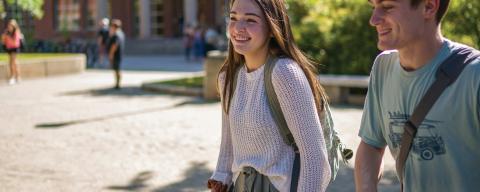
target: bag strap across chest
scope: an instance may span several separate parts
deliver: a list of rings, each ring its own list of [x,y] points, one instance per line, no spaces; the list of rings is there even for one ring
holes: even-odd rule
[[[418,128],[428,113],[442,93],[448,86],[455,82],[465,67],[474,60],[480,56],[479,52],[467,47],[462,47],[452,52],[452,53],[439,67],[436,73],[436,79],[422,98],[407,121],[404,126],[404,130],[401,141],[400,153],[396,161],[396,168],[402,187],[403,192],[403,175],[406,161]]]

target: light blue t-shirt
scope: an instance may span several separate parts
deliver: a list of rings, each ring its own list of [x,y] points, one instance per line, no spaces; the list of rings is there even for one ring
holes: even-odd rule
[[[447,192],[470,191],[480,191],[480,185],[480,59],[477,59],[466,67],[458,79],[443,92],[419,127],[407,160],[405,165],[404,186],[404,191],[443,191]],[[398,156],[404,124],[435,79],[435,74],[438,66],[451,54],[452,50],[464,45],[458,44],[445,39],[442,48],[430,62],[417,70],[408,72],[401,67],[397,51],[385,51],[377,57],[373,65],[367,98],[365,104],[359,135],[365,143],[375,147],[382,148],[388,146],[396,160]]]

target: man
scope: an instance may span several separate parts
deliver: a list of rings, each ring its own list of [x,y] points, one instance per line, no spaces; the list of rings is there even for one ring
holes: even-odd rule
[[[99,60],[99,66],[102,66],[104,62],[104,58],[105,54],[107,51],[107,46],[109,34],[109,20],[108,18],[104,18],[100,21],[99,25],[100,27],[97,36],[97,42],[99,49],[98,48]]]
[[[117,19],[113,19],[110,25],[109,31],[108,52],[110,64],[113,69],[114,69],[115,75],[115,89],[120,89],[121,74],[120,73],[120,66],[124,49],[125,36],[121,29],[121,21]]]
[[[441,34],[440,23],[448,7],[449,0],[369,0],[373,8],[373,13],[370,19],[370,24],[376,28],[378,35],[378,48],[383,51],[374,62],[359,135],[362,139],[357,152],[355,167],[355,182],[357,191],[376,191],[385,148],[387,144],[395,159],[398,158],[401,138],[404,124],[420,101],[426,91],[435,80],[435,74],[438,67],[453,51],[458,49],[461,45],[445,39]],[[455,82],[444,91],[420,125],[405,163],[403,178],[403,191],[477,191],[480,187],[480,148],[480,59],[477,58],[466,67]]]

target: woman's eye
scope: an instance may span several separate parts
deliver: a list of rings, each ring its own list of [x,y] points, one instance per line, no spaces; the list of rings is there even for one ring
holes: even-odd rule
[[[257,22],[253,19],[247,19],[247,22],[251,23],[255,23]]]
[[[234,17],[230,17],[230,21],[235,21],[238,20]]]

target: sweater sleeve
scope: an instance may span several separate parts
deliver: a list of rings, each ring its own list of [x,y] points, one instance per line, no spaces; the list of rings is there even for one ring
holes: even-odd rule
[[[300,152],[300,174],[298,186],[298,192],[325,191],[330,181],[330,168],[327,155],[325,143],[312,92],[307,79],[303,71],[297,63],[289,59],[279,59],[272,73],[272,82],[280,104],[283,113],[288,126],[295,140]]]
[[[230,129],[228,117],[224,110],[222,108],[222,128],[221,141],[220,150],[217,163],[216,169],[211,177],[212,180],[220,181],[224,184],[230,185],[232,182],[232,174],[233,154],[233,150],[232,146]],[[221,102],[222,104],[224,99],[222,95],[225,79],[225,73],[221,73],[219,77],[219,89],[221,97]]]

